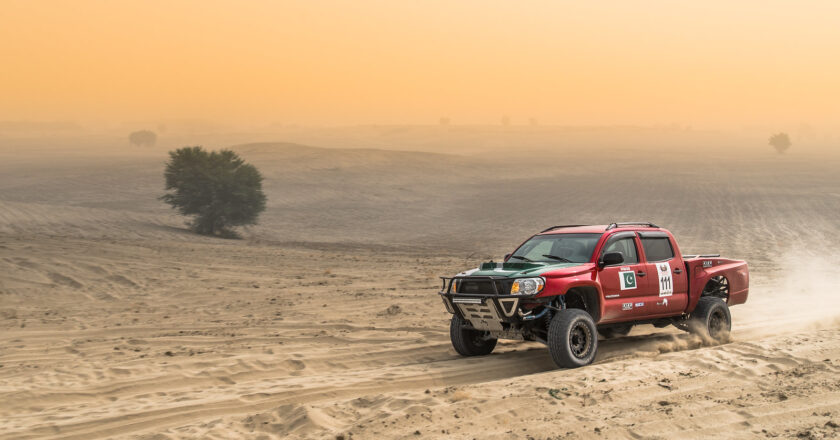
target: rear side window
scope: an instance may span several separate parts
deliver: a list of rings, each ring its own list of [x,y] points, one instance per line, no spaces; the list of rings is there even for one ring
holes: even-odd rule
[[[620,252],[624,258],[624,262],[621,264],[634,264],[638,263],[638,258],[634,237],[626,237],[614,241],[607,246],[602,253],[603,254],[614,252]]]
[[[666,237],[651,237],[647,238],[643,237],[641,239],[647,261],[651,262],[655,262],[668,260],[674,257],[674,252],[669,239]]]

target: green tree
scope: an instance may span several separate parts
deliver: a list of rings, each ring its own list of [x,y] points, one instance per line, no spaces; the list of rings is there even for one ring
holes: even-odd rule
[[[206,235],[235,236],[230,228],[234,226],[256,224],[258,215],[265,209],[266,198],[262,190],[262,176],[253,165],[247,164],[232,151],[226,150],[209,152],[198,146],[181,148],[169,153],[170,159],[166,164],[165,173],[166,189],[169,193],[160,198],[184,215],[194,216],[191,225],[195,232]]]
[[[791,146],[791,142],[788,134],[784,133],[778,133],[770,136],[768,143],[776,149],[779,154],[783,153]]]

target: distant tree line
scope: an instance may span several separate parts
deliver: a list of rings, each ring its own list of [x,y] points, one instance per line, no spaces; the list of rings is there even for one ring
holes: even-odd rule
[[[136,146],[147,147],[151,147],[155,145],[157,141],[157,135],[153,131],[147,130],[141,130],[130,133],[129,137],[129,141],[132,145]]]

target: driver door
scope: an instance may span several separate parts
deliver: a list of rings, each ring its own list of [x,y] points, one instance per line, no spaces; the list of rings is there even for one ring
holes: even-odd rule
[[[637,316],[644,315],[648,307],[647,300],[651,293],[650,284],[646,266],[641,260],[639,250],[639,243],[635,232],[623,232],[614,235],[608,239],[599,256],[599,262],[607,252],[620,252],[624,258],[624,263],[610,266],[605,266],[599,270],[599,278],[605,301],[605,310],[602,322],[618,322],[633,319]]]

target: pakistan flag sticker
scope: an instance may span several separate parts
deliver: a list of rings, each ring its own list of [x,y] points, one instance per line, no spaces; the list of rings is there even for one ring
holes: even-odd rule
[[[623,272],[619,272],[621,283],[621,290],[636,289],[636,276],[634,272],[630,271]]]

